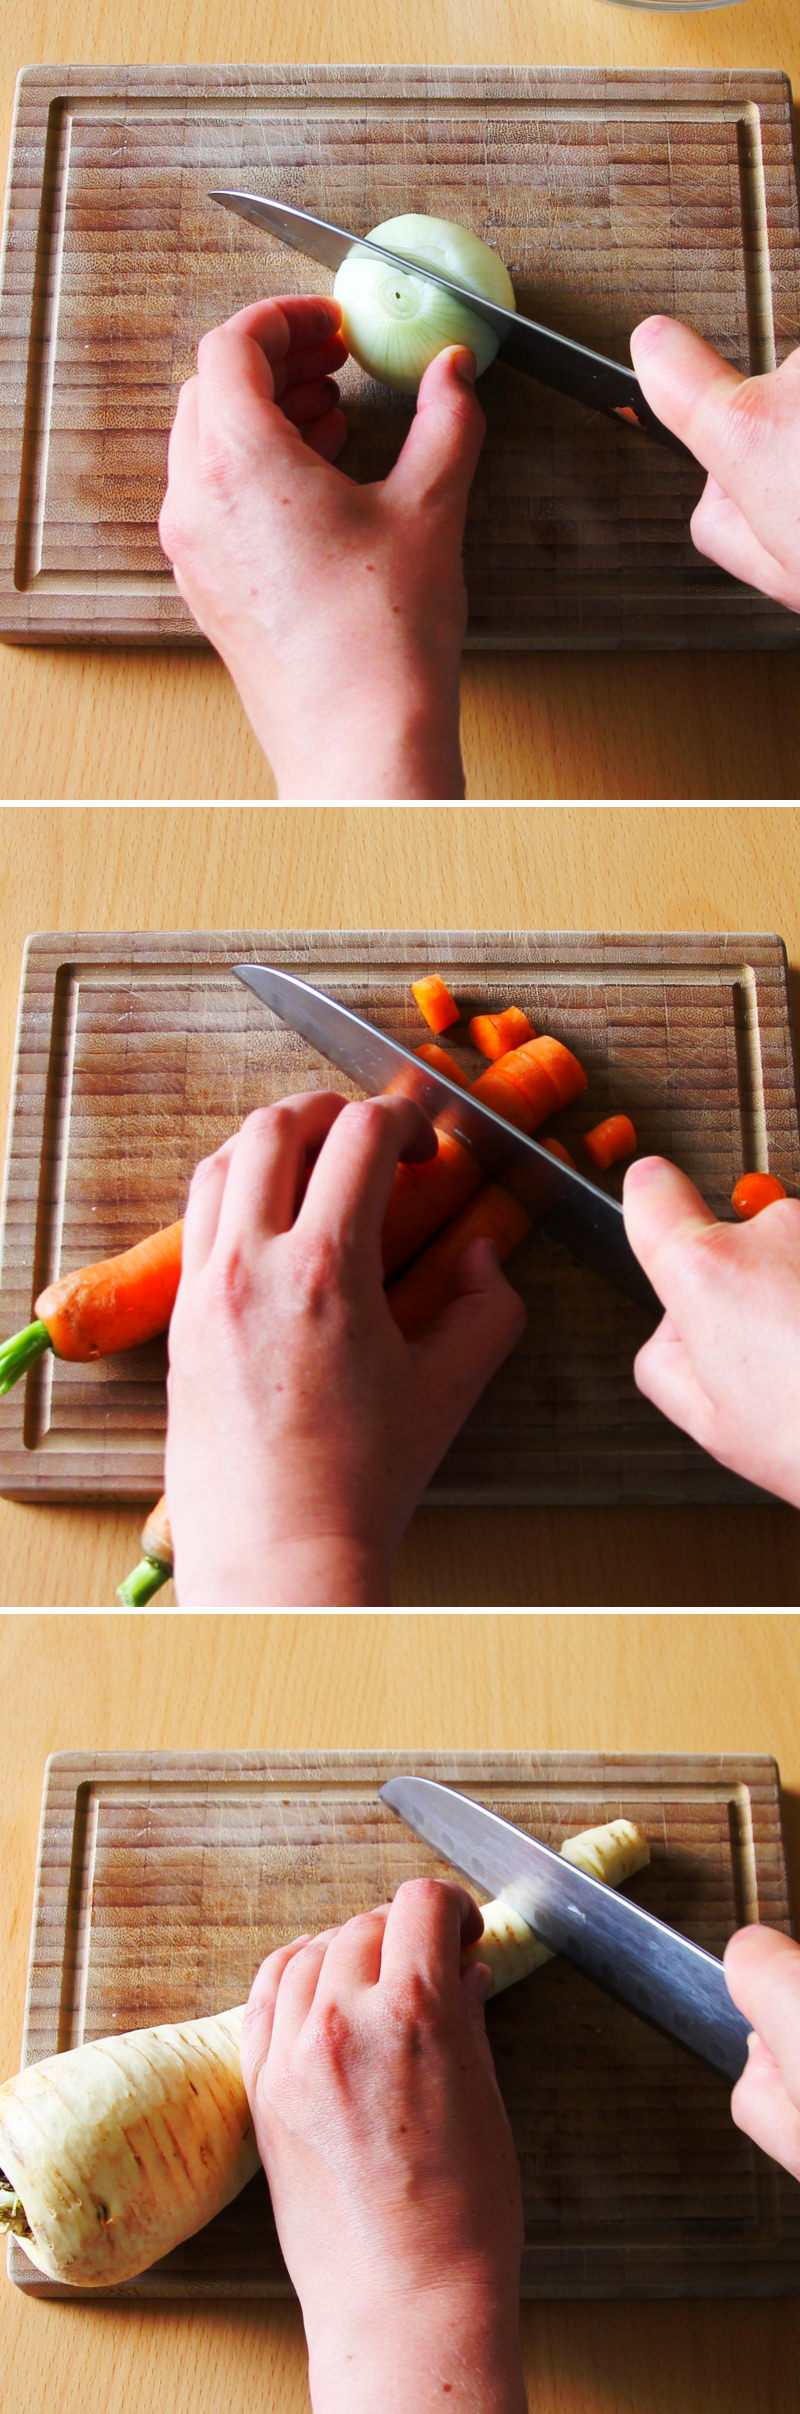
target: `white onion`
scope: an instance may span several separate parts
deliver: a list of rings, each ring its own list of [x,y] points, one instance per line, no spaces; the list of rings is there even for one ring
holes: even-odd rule
[[[339,267],[333,289],[343,313],[342,333],[351,353],[370,375],[398,391],[415,394],[427,365],[441,349],[454,344],[467,345],[475,355],[479,376],[496,355],[500,339],[469,307],[427,281],[356,250]],[[372,229],[370,239],[513,310],[516,306],[510,277],[499,255],[468,229],[446,220],[410,213],[391,219]]]

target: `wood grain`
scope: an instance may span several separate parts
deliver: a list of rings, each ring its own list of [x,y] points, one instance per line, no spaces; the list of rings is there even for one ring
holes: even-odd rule
[[[360,232],[402,208],[445,214],[476,227],[505,257],[522,310],[623,359],[631,324],[658,307],[692,320],[739,367],[755,374],[775,366],[794,344],[800,276],[800,237],[789,87],[782,76],[672,75],[560,69],[180,68],[26,71],[19,84],[9,193],[0,382],[0,633],[22,641],[196,643],[198,631],[165,566],[156,531],[170,424],[201,333],[260,290],[319,290],[320,269],[208,203],[210,185],[264,189]],[[795,647],[800,621],[696,556],[686,527],[703,472],[497,364],[484,384],[490,429],[471,495],[466,547],[470,645],[555,650]],[[350,365],[341,382],[352,425],[343,467],[362,482],[387,474],[412,411]]]
[[[800,1623],[796,1617],[436,1617],[126,1617],[9,1616],[0,1620],[0,1678],[5,1702],[3,1851],[0,1869],[6,1971],[0,1998],[0,2069],[10,2072],[19,2062],[43,1765],[48,1752],[246,1750],[359,1749],[366,1751],[557,1751],[775,1753],[781,1769],[787,1854],[796,1907],[800,1868]],[[289,2302],[107,2305],[29,2303],[16,2288],[0,2284],[0,2352],[14,2414],[34,2414],[55,2395],[62,2414],[82,2414],[89,2401],[115,2414],[163,2414],[164,2405],[191,2405],[195,2414],[243,2414],[256,2403],[268,2414],[307,2414],[306,2358],[299,2312]],[[522,2308],[522,2334],[530,2402],[538,2414],[739,2414],[777,2414],[800,2353],[800,2302],[533,2303]],[[67,1512],[44,1511],[24,1523],[64,1528]]]
[[[303,1753],[57,1755],[47,1766],[26,2013],[26,2062],[97,2036],[204,2014],[242,2000],[262,1953],[389,1898],[408,1876],[453,1874],[378,1802],[378,1788],[391,1774],[409,1770],[456,1786],[555,1848],[579,1828],[621,1815],[642,1824],[651,1842],[652,1862],[630,1889],[643,1906],[718,1955],[733,1928],[755,1918],[789,1928],[777,1771],[767,1760],[527,1754]],[[490,2014],[493,2049],[522,2172],[526,2235],[521,2291],[535,2298],[783,2295],[800,2291],[800,2199],[795,2186],[731,2126],[726,2081],[559,1962],[506,1995]],[[288,2285],[261,2176],[215,2222],[114,2296],[272,2296]],[[12,2240],[9,2267],[17,2284],[35,2296],[71,2295],[42,2277]]]
[[[231,978],[230,965],[255,958],[299,973],[412,1049],[424,1031],[409,985],[427,966],[443,969],[462,1009],[462,1058],[472,1077],[482,1062],[464,1041],[469,1015],[517,1000],[541,1029],[574,1046],[589,1075],[589,1089],[556,1126],[580,1157],[580,1133],[621,1103],[634,1115],[640,1150],[658,1150],[681,1162],[720,1213],[742,1168],[770,1167],[791,1191],[800,1187],[800,1147],[784,954],[780,943],[749,934],[674,937],[526,932],[241,932],[36,936],[27,947],[21,1000],[0,1271],[0,1331],[14,1332],[27,1322],[39,1290],[65,1270],[115,1254],[182,1213],[192,1171],[256,1106],[305,1089],[357,1090]],[[455,1505],[753,1501],[753,1490],[710,1459],[638,1395],[631,1371],[648,1315],[541,1234],[516,1254],[514,1276],[528,1307],[528,1334],[488,1388],[431,1482],[428,1499]],[[0,1484],[11,1497],[155,1499],[163,1486],[165,1344],[159,1341],[85,1367],[44,1356],[0,1408]],[[621,1170],[606,1185],[620,1194]]]

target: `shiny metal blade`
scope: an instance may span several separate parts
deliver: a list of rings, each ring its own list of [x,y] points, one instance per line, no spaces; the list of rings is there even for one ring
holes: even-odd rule
[[[690,2048],[734,2081],[739,2077],[747,2059],[748,2025],[730,1999],[721,1961],[652,1916],[637,1903],[586,1874],[479,1803],[433,1781],[411,1776],[394,1778],[380,1789],[380,1799],[438,1854],[492,1896],[502,1893],[549,1948],[566,1956],[601,1987]]]
[[[296,977],[271,966],[234,965],[235,974],[270,1008],[371,1095],[391,1088],[415,1099],[429,1116],[475,1153],[484,1174],[505,1184],[553,1238],[565,1244],[660,1320],[662,1306],[629,1247],[620,1204],[575,1170],[560,1163],[541,1145],[518,1131],[478,1100],[347,1008]]]

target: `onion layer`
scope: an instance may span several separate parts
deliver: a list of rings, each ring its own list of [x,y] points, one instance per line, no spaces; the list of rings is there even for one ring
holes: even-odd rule
[[[500,339],[469,307],[430,283],[356,249],[338,268],[333,291],[343,310],[342,333],[350,351],[368,373],[396,391],[416,394],[424,371],[439,351],[453,344],[466,345],[474,352],[479,376],[495,357]],[[371,230],[370,239],[513,310],[516,306],[512,282],[499,255],[471,231],[450,221],[411,213],[390,219]]]

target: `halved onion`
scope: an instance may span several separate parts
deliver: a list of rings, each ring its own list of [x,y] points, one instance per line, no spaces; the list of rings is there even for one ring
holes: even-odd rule
[[[343,335],[350,351],[370,375],[399,392],[416,393],[426,367],[439,351],[453,344],[467,345],[474,353],[479,376],[495,357],[500,339],[471,309],[429,282],[356,250],[338,268],[333,291],[343,310]],[[386,221],[372,229],[370,239],[513,310],[516,306],[512,282],[499,255],[471,231],[451,221],[409,213]]]

